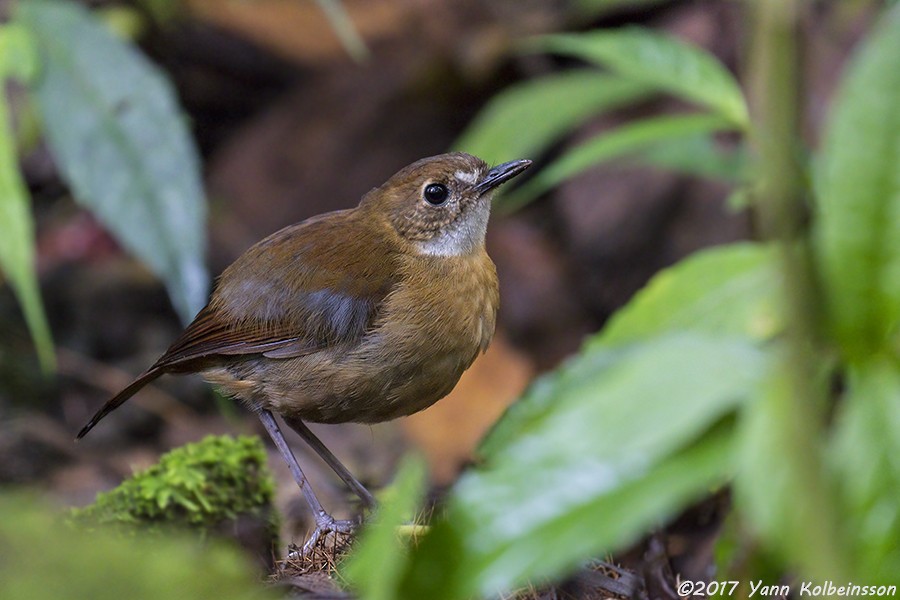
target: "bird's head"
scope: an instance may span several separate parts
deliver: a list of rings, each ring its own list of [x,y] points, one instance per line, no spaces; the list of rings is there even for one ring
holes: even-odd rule
[[[437,256],[458,256],[470,253],[483,245],[490,212],[492,193],[498,186],[519,174],[532,165],[530,160],[518,160],[505,163],[492,168],[482,160],[472,155],[456,152],[422,159],[413,163],[396,173],[384,184],[368,193],[363,200],[362,206],[386,217],[391,226],[420,253]]]

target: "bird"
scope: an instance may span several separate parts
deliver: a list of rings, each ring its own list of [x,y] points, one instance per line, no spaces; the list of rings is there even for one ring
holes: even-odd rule
[[[485,351],[494,333],[499,303],[497,270],[486,252],[485,239],[494,190],[530,167],[530,159],[515,160],[492,167],[476,156],[455,152],[424,158],[405,167],[363,196],[357,207],[321,214],[284,228],[256,243],[224,270],[216,282],[208,303],[157,361],[102,406],[76,436],[80,440],[107,415],[160,375],[197,373],[223,393],[241,402],[257,415],[288,466],[314,516],[316,526],[303,548],[307,554],[326,533],[351,533],[359,521],[333,519],[319,501],[280,430],[275,413],[300,435],[370,509],[376,507],[374,497],[308,428],[306,423],[378,423],[423,410],[448,394],[478,355]]]

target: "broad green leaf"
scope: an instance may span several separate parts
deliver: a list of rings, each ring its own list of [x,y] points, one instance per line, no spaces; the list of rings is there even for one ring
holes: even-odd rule
[[[718,116],[703,114],[655,117],[633,122],[593,138],[572,149],[543,169],[527,183],[501,199],[499,205],[503,210],[510,210],[525,204],[548,190],[596,165],[606,161],[636,154],[663,142],[730,129],[730,123]]]
[[[11,21],[0,25],[0,81],[5,89],[5,80],[13,80],[25,84],[30,84],[38,73],[38,52],[32,35],[24,25],[16,21]],[[15,121],[16,146],[20,157],[24,155],[39,142],[39,125],[36,121],[33,103],[27,97],[25,102],[21,102],[16,108]]]
[[[424,461],[410,457],[406,459],[398,470],[391,500],[383,502],[374,518],[368,523],[359,541],[354,546],[353,551],[340,573],[349,580],[357,596],[363,600],[392,600],[396,595],[400,580],[408,562],[408,544],[398,536],[398,528],[412,517],[420,505],[424,491],[426,474]]]
[[[673,266],[660,272],[624,307],[615,313],[601,332],[588,343],[588,347],[609,346],[643,340],[668,332],[695,331],[723,335],[733,335],[756,341],[766,341],[781,331],[784,325],[781,303],[780,278],[774,250],[769,246],[746,242],[702,250]]]
[[[546,577],[562,577],[587,558],[601,555],[607,549],[625,547],[649,528],[661,525],[662,521],[724,481],[732,470],[733,441],[731,428],[722,427],[687,448],[667,457],[648,471],[601,495],[555,520],[540,525],[520,540],[498,540],[497,548],[487,556],[468,547],[468,532],[481,524],[471,518],[471,506],[449,508],[446,517],[437,522],[414,554],[398,598],[460,599],[474,597],[478,593],[485,597],[511,597],[496,591],[509,590],[532,583],[538,584]]]
[[[837,417],[835,438],[829,449],[836,481],[842,493],[845,520],[852,542],[855,571],[871,583],[896,583],[900,569],[900,507],[900,376],[895,361],[884,357],[877,357],[851,370],[848,380],[848,390]]]
[[[706,134],[681,138],[667,139],[657,143],[638,153],[634,159],[638,162],[677,172],[735,184],[748,180],[747,154],[743,146],[728,150],[719,147],[711,136]]]
[[[14,21],[0,25],[0,76],[25,82],[29,82],[36,75],[38,58],[33,39],[26,27]]]
[[[27,61],[28,51],[22,51],[22,30],[8,25],[0,27],[0,270],[9,282],[21,306],[42,366],[46,372],[55,368],[55,356],[50,331],[41,299],[35,270],[34,233],[34,224],[30,209],[30,199],[27,188],[20,175],[15,138],[12,129],[10,112],[5,91],[5,83],[8,76],[27,77],[28,73],[22,64],[14,65],[10,62],[12,57]]]
[[[511,158],[536,158],[548,145],[585,120],[602,112],[633,103],[649,95],[649,87],[591,70],[575,70],[528,81],[512,86],[495,96],[479,114],[455,143],[454,148],[479,156],[490,163],[498,163]]]
[[[744,97],[735,79],[715,57],[704,50],[685,43],[673,37],[642,28],[630,27],[614,30],[602,30],[585,33],[548,35],[533,41],[532,48],[575,57],[604,66],[625,77],[681,97],[712,109],[743,130],[748,127],[748,114]]]
[[[178,107],[174,92],[162,73],[132,47],[114,37],[79,4],[54,0],[30,0],[19,5],[18,15],[32,31],[40,52],[43,71],[35,87],[47,138],[56,162],[78,200],[90,208],[123,245],[149,264],[165,281],[174,304],[183,320],[190,320],[206,301],[209,279],[203,263],[206,209],[197,153]]]
[[[751,393],[765,370],[762,354],[750,342],[688,334],[663,337],[625,348],[586,351],[526,393],[519,403],[537,403],[547,410],[537,411],[533,419],[518,422],[514,432],[491,436],[484,446],[485,464],[464,476],[451,491],[446,519],[435,527],[436,544],[427,535],[408,572],[407,598],[431,585],[441,599],[495,594],[530,580],[563,575],[586,558],[621,548],[725,479],[731,471],[731,429],[726,418]]]
[[[655,337],[687,332],[743,338],[750,342],[765,342],[780,332],[784,325],[780,296],[780,279],[773,248],[753,243],[738,243],[701,251],[656,275],[626,306],[616,312],[601,332],[588,340],[583,352],[590,353],[596,362],[591,368],[602,369],[612,355],[595,353],[600,350],[637,342],[651,341]],[[482,451],[489,454],[492,445],[516,436],[526,423],[542,419],[545,413],[553,409],[558,390],[579,373],[579,369],[564,369],[537,380],[528,392],[529,401],[514,403],[484,441]]]
[[[598,387],[609,382],[600,374],[610,372],[616,373],[616,365],[624,365],[631,369],[632,364],[639,359],[628,358],[633,355],[639,358],[651,355],[659,347],[667,350],[678,343],[703,345],[708,342],[706,333],[701,330],[694,332],[681,332],[677,331],[663,331],[659,336],[624,347],[588,346],[561,368],[536,380],[519,401],[513,404],[482,442],[479,452],[481,456],[488,457],[496,455],[502,447],[511,444],[561,411],[562,398],[574,403],[577,410],[582,397],[601,393]],[[656,392],[655,384],[667,378],[679,379],[683,373],[667,373],[660,370],[660,374],[648,377],[647,390],[640,390],[641,394],[649,395]],[[731,335],[728,342],[736,347],[753,346],[752,342]],[[634,426],[642,427],[649,424],[633,413],[631,417],[633,421],[641,421]],[[591,400],[593,408],[607,401]],[[756,350],[746,350],[758,362]],[[729,345],[715,338],[714,344]],[[652,410],[642,402],[641,409]],[[621,418],[624,422],[629,418],[622,414]],[[615,423],[614,418],[603,426]],[[664,411],[650,416],[664,415]]]
[[[885,16],[851,61],[834,103],[820,160],[817,183],[819,203],[815,234],[832,327],[846,352],[854,356],[879,348],[900,322],[900,109],[900,7],[893,7]]]

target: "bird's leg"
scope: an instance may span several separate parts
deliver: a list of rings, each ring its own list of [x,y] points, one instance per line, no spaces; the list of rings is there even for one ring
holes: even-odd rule
[[[357,521],[347,520],[336,520],[326,512],[315,494],[283,436],[278,425],[270,411],[263,409],[258,411],[258,415],[288,466],[296,482],[300,488],[314,516],[316,524],[316,529],[304,545],[302,552],[304,556],[309,556],[321,537],[330,532],[347,534],[351,533],[357,525]]]
[[[367,509],[372,510],[376,507],[376,502],[373,496],[352,474],[310,429],[300,419],[284,417],[285,422],[326,462],[338,476],[361,500]]]

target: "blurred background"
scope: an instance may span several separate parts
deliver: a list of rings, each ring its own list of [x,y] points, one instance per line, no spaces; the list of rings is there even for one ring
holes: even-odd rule
[[[170,78],[199,151],[208,205],[206,265],[214,276],[257,240],[286,225],[323,212],[355,206],[364,193],[413,160],[452,149],[471,122],[494,96],[513,85],[560,72],[579,63],[575,59],[516,51],[522,40],[538,34],[642,24],[708,50],[740,78],[749,34],[743,3],[717,0],[490,0],[344,0],[340,5],[353,26],[344,32],[317,2],[296,0],[142,0],[131,3],[86,2],[111,29],[133,43]],[[0,287],[0,485],[32,485],[60,505],[85,505],[137,469],[153,464],[161,452],[212,433],[262,432],[256,420],[193,377],[165,377],[109,417],[82,442],[73,443],[74,434],[107,398],[156,360],[183,327],[161,281],[110,234],[91,212],[73,200],[44,141],[35,140],[20,157],[36,223],[36,267],[56,352],[57,372],[42,374],[17,300],[9,286]],[[559,364],[658,271],[699,249],[755,236],[748,213],[726,202],[735,189],[731,183],[623,160],[590,169],[517,209],[493,215],[486,244],[499,272],[502,299],[497,337],[448,398],[419,415],[376,426],[315,426],[311,427],[364,483],[377,488],[390,481],[398,458],[413,447],[426,455],[435,491],[449,484],[471,459],[475,443],[535,376]],[[812,2],[802,22],[806,43],[801,77],[806,103],[802,120],[812,148],[848,52],[870,27],[878,2]],[[535,155],[485,156],[491,162],[529,157],[542,166],[591,136],[639,117],[684,109],[678,100],[651,97],[583,121]],[[278,505],[285,516],[285,541],[300,541],[306,529],[305,507],[280,458],[269,460],[278,478]],[[325,504],[339,515],[347,514],[343,489],[322,463],[290,436]],[[8,89],[13,118],[19,131],[28,131],[30,115],[20,88]],[[526,131],[543,117],[537,112],[518,124]],[[715,138],[722,149],[735,146],[725,133]],[[11,2],[2,1],[0,18],[10,16]],[[148,145],[144,153],[165,153],[167,148]]]

